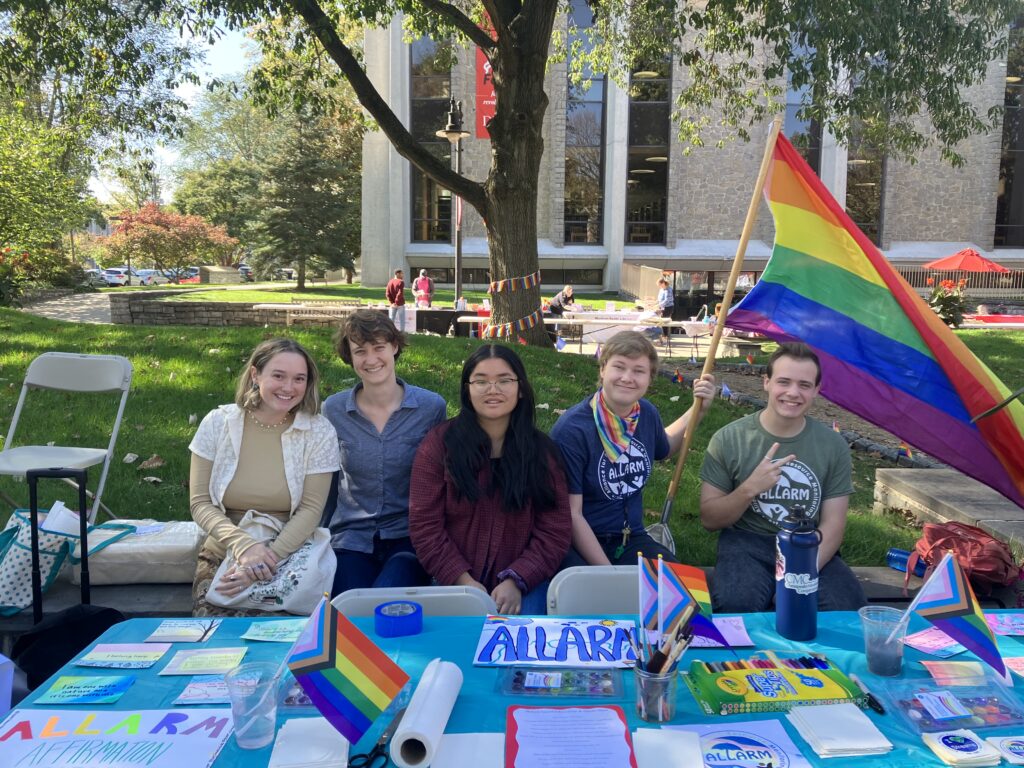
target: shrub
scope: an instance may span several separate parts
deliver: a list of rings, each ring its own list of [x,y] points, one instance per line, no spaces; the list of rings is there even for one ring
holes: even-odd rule
[[[955,328],[959,328],[963,321],[963,316],[966,309],[966,300],[964,292],[967,281],[964,277],[957,282],[950,280],[942,280],[936,286],[933,278],[928,278],[927,284],[933,287],[928,303],[936,314],[947,324]]]

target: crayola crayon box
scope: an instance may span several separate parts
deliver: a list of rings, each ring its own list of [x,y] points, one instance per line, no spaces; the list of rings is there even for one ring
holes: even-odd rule
[[[689,670],[683,674],[683,679],[702,710],[709,715],[720,715],[788,710],[791,706],[853,702],[863,707],[866,703],[864,695],[852,681],[823,656],[803,656],[791,658],[781,658],[774,653],[767,657],[756,655],[747,659],[719,662],[692,661]]]

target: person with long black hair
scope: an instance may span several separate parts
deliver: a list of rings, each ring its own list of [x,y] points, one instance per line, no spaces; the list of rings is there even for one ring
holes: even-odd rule
[[[565,477],[560,454],[549,438],[534,425],[535,399],[522,361],[511,348],[491,343],[480,347],[465,361],[461,378],[459,415],[431,430],[418,450],[414,461],[410,491],[409,525],[413,546],[426,570],[438,584],[474,586],[492,595],[501,614],[545,614],[547,584],[568,551],[571,535],[571,521]]]

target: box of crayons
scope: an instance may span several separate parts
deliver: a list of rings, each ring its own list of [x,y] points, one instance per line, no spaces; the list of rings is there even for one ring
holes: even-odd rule
[[[824,657],[820,655],[785,657],[769,652],[744,659],[715,662],[693,661],[682,677],[699,705],[707,715],[722,715],[759,712],[785,711],[794,706],[851,702],[866,707],[865,697],[856,684]]]

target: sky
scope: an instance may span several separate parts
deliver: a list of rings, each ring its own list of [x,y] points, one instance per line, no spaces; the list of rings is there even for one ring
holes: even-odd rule
[[[203,85],[183,84],[176,89],[176,94],[189,105],[193,104],[207,83],[212,79],[227,77],[244,71],[246,67],[246,52],[253,47],[239,31],[225,30],[222,25],[223,36],[212,45],[200,41],[201,47],[205,49],[205,63],[199,65],[197,70]],[[88,185],[93,194],[103,203],[110,201],[113,191],[117,191],[117,185],[110,180],[93,176]],[[157,145],[155,150],[158,166],[168,170],[173,168],[178,159],[178,154],[173,148]],[[173,188],[169,186],[171,179],[163,179],[164,185],[160,191],[164,202],[169,202],[173,195]]]

